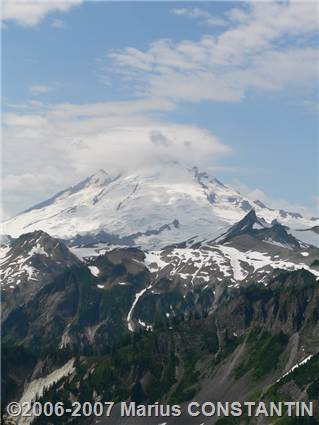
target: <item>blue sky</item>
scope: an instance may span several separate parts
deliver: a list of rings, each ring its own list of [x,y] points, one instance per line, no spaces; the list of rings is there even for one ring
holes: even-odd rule
[[[300,210],[303,205],[310,214],[317,214],[318,204],[318,55],[315,44],[318,40],[317,5],[312,3],[177,2],[76,2],[4,5],[2,32],[2,104],[4,115],[4,183],[5,215],[14,214],[100,168],[137,167],[144,163],[167,157],[209,169],[224,182],[233,184],[243,192],[278,207]],[[148,137],[156,131],[169,142],[158,153]]]

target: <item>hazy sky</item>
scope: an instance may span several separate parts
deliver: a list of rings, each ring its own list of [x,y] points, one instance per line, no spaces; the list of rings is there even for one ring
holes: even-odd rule
[[[4,216],[10,216],[70,185],[103,167],[106,171],[139,167],[168,158],[209,169],[225,183],[233,184],[242,191],[278,207],[299,210],[302,205],[312,214],[318,214],[318,4],[309,2],[80,2],[13,3],[9,1],[3,7],[2,40],[2,99],[4,134]]]

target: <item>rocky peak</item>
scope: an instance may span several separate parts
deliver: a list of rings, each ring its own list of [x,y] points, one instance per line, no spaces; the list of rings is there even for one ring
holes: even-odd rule
[[[241,234],[250,233],[255,230],[263,229],[269,227],[264,219],[258,218],[254,209],[251,209],[241,220],[232,226],[230,228],[228,231],[215,240],[217,242],[226,242]]]
[[[42,230],[36,230],[36,231],[24,234],[14,240],[9,248],[1,260],[1,278],[2,289],[7,290],[13,290],[32,283],[41,282],[60,273],[63,269],[80,263],[80,260],[72,254],[66,246],[60,241],[52,237]]]
[[[293,236],[287,232],[286,227],[282,225],[277,221],[275,220],[269,225],[264,219],[257,217],[255,210],[252,208],[244,218],[234,225],[225,233],[215,240],[214,242],[223,243],[229,242],[241,236],[248,236],[258,240],[264,242],[290,249],[300,249],[299,241]]]

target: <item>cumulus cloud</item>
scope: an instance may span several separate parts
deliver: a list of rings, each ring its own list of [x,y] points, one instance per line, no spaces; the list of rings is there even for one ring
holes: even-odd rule
[[[45,1],[37,0],[3,0],[2,5],[2,20],[6,22],[9,21],[13,21],[18,24],[27,27],[32,27],[37,25],[44,19],[47,14],[54,12],[67,12],[73,7],[81,4],[84,0]]]
[[[242,100],[250,90],[275,91],[289,90],[293,88],[306,89],[317,86],[317,73],[318,51],[314,43],[318,30],[318,4],[310,2],[298,2],[276,3],[251,2],[243,8],[236,8],[226,12],[230,25],[218,35],[203,35],[198,41],[184,40],[177,42],[167,39],[153,41],[146,50],[141,50],[131,47],[120,50],[109,51],[106,56],[113,66],[110,70],[137,84],[134,90],[141,95],[166,97],[175,101],[192,101],[196,102],[204,100],[233,102]],[[207,18],[209,13],[197,8],[175,9],[175,14]]]
[[[95,172],[101,168],[115,174],[144,167],[152,166],[163,161],[178,161],[186,165],[202,164],[206,161],[210,166],[218,163],[219,158],[229,153],[230,149],[211,133],[193,125],[175,124],[158,118],[158,110],[164,111],[173,107],[171,102],[145,99],[140,101],[115,102],[80,105],[64,104],[55,105],[38,112],[9,113],[4,115],[4,147],[3,151],[4,167],[6,176],[3,182],[5,204],[13,212],[18,212],[22,205],[26,208],[61,189]]]

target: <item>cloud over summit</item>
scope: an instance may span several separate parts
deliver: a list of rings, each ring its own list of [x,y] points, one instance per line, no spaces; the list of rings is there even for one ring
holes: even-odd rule
[[[157,165],[163,161],[177,161],[189,165],[199,164],[206,160],[211,166],[222,156],[229,153],[231,149],[210,132],[193,125],[177,124],[162,120],[153,116],[151,112],[152,101],[138,104],[133,102],[104,103],[85,105],[56,105],[39,113],[18,114],[14,113],[4,115],[4,132],[7,176],[4,180],[4,188],[6,192],[6,202],[14,211],[24,198],[28,205],[41,200],[44,191],[52,194],[56,191],[92,173],[101,168],[111,172],[119,172]],[[36,184],[26,185],[25,181],[31,181],[30,170],[32,170],[33,181],[41,182],[41,191],[35,190]],[[156,101],[153,106],[157,109],[160,105]],[[14,186],[14,197],[9,193]],[[164,101],[164,110],[168,104]],[[51,176],[58,176],[57,180]]]

